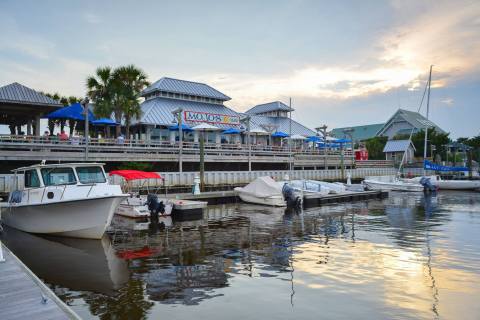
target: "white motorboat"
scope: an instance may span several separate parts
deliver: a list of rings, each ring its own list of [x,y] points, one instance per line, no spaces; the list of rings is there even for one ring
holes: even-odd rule
[[[266,176],[258,178],[244,187],[237,187],[234,189],[236,193],[240,198],[243,201],[250,203],[272,206],[285,207],[286,203],[283,196],[281,186],[270,177]]]
[[[284,181],[279,183],[282,185],[286,183],[294,189],[295,191],[304,193],[305,194],[314,194],[325,195],[330,193],[331,191],[332,190],[328,187],[313,180],[292,180],[290,181]]]
[[[15,183],[14,191],[10,193],[8,202],[2,212],[2,220],[5,224],[17,229],[28,232],[80,238],[101,239],[113,216],[114,211],[118,206],[128,195],[122,193],[120,186],[108,184],[102,164],[96,163],[46,164],[42,164],[25,167],[13,170]]]
[[[425,177],[429,178],[432,184],[439,189],[444,190],[473,190],[480,189],[480,180],[444,180],[439,176],[434,175]],[[402,179],[402,181],[413,182],[419,182],[422,177],[416,177],[414,178],[406,179]]]
[[[150,216],[150,211],[147,204],[147,195],[141,195],[132,191],[133,187],[132,185],[134,181],[136,181],[144,185],[148,179],[163,179],[160,175],[154,172],[147,172],[135,170],[117,170],[109,172],[110,176],[120,176],[127,182],[123,184],[122,188],[124,192],[131,195],[120,204],[115,212],[115,214],[131,218],[146,218]],[[158,199],[159,203],[161,203],[162,208],[159,213],[162,215],[171,215],[173,208],[173,204],[170,200],[166,199]]]
[[[392,191],[422,192],[425,188],[418,182],[407,182],[399,180],[393,176],[380,176],[378,177],[368,177],[362,182],[366,187],[371,190]]]

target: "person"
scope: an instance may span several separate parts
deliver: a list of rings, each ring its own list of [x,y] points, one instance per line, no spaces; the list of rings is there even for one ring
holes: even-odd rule
[[[49,132],[50,131],[46,130],[41,138],[41,140],[46,141],[50,140],[49,139]]]
[[[123,135],[124,134],[122,134],[118,136],[117,140],[117,144],[124,144],[125,139]]]
[[[69,137],[68,136],[65,132],[66,131],[62,130],[59,136],[59,140],[62,141],[68,141]]]

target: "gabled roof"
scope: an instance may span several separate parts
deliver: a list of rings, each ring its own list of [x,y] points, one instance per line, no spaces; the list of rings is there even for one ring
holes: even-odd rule
[[[181,108],[186,111],[202,112],[235,116],[240,116],[240,114],[225,106],[224,105],[198,102],[173,99],[158,97],[144,101],[141,105],[142,115],[139,120],[133,120],[131,124],[136,124],[140,123],[143,124],[164,125],[168,126],[173,124],[172,122],[174,118],[172,111]],[[221,124],[214,124],[220,128],[230,128],[236,126]],[[188,123],[188,125],[192,125],[192,123]]]
[[[413,144],[410,140],[388,140],[383,150],[384,153],[389,152],[405,152],[409,146],[410,145],[412,146],[415,151],[415,148]]]
[[[285,104],[279,101],[273,101],[275,102],[271,102],[263,104],[257,105],[246,111],[246,113],[251,115],[265,113],[267,112],[280,110],[281,111],[293,111],[295,110],[291,108]]]
[[[352,129],[353,131],[351,134],[354,141],[362,141],[371,138],[375,137],[377,133],[384,125],[384,122],[379,124],[375,124],[359,126],[336,128],[331,131],[331,135],[336,138],[341,139],[345,139],[343,138],[349,139],[350,137],[346,135],[343,131],[346,129]]]
[[[394,114],[377,133],[378,136],[382,135],[391,125],[391,124],[396,122],[405,121],[409,123],[413,127],[418,130],[424,130],[427,125],[431,128],[435,128],[436,132],[445,133],[441,128],[431,121],[426,119],[424,116],[419,113],[403,109],[398,109]]]
[[[290,133],[290,119],[285,117],[272,117],[257,115],[250,115],[250,130],[259,129],[265,130],[264,125],[271,125],[276,126],[274,131],[281,132]],[[301,135],[307,137],[316,135],[316,132],[295,121],[296,120],[291,120],[291,135]]]
[[[206,84],[202,83],[201,83],[164,77],[159,80],[155,82],[148,87],[142,92],[142,96],[155,91],[162,91],[175,93],[186,94],[196,96],[218,99],[223,101],[227,101],[231,99],[231,98],[222,93]]]
[[[21,84],[14,82],[14,83],[1,87],[0,88],[0,103],[22,104],[35,105],[45,105],[49,106],[62,107],[63,105],[57,101]]]

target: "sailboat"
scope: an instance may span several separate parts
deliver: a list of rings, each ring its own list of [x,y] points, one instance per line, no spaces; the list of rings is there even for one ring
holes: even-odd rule
[[[450,172],[452,171],[463,172],[468,171],[468,168],[464,167],[453,167],[434,164],[427,160],[428,127],[429,107],[431,83],[432,71],[432,66],[430,66],[430,71],[428,85],[427,105],[425,129],[424,150],[424,160],[423,158],[424,173],[423,177],[418,177],[410,179],[401,179],[405,182],[410,183],[420,183],[420,180],[424,177],[428,178],[433,186],[434,186],[438,189],[459,190],[471,190],[480,189],[480,180],[444,180],[438,175],[427,175],[427,170]],[[413,129],[409,139],[411,140]]]

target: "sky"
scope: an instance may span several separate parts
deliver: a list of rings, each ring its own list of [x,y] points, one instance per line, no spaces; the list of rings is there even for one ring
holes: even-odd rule
[[[226,105],[238,111],[245,111],[256,104],[279,100],[287,103],[292,97],[293,118],[312,128],[325,124],[332,128],[385,122],[399,108],[417,111],[431,64],[433,67],[430,118],[455,138],[480,134],[480,1],[411,1],[407,0],[375,1],[258,0],[224,1],[126,1],[0,0],[0,86],[17,82],[40,91],[57,92],[66,95],[85,96],[85,78],[93,74],[97,67],[133,64],[143,69],[152,82],[164,76],[206,83],[233,98]]]

